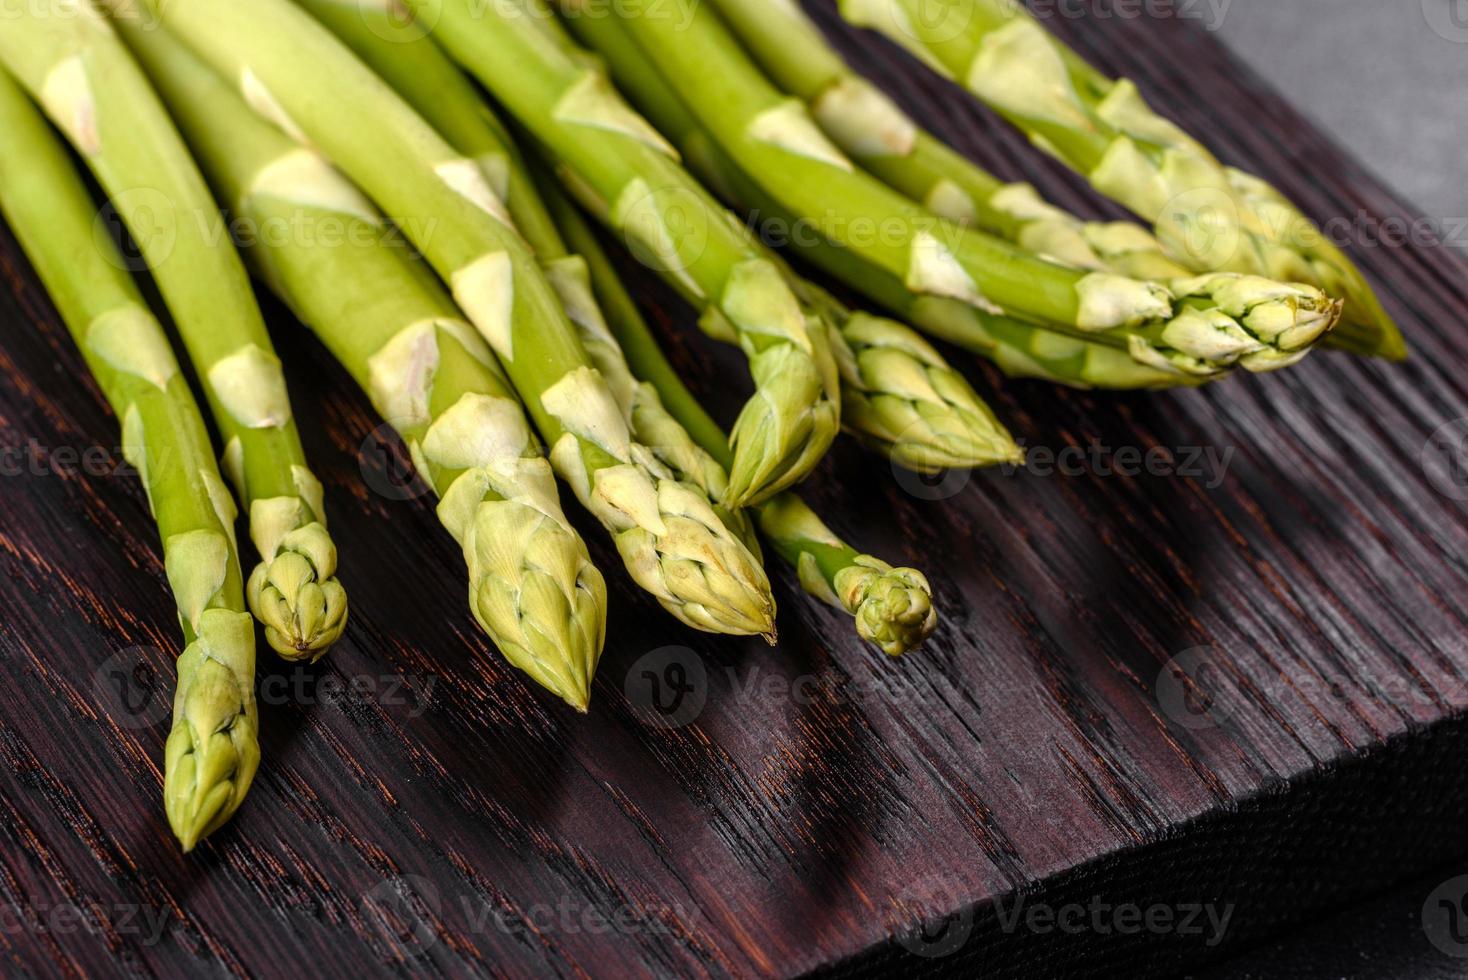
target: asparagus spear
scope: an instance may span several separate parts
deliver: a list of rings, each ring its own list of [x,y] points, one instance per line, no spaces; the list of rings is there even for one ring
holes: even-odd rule
[[[90,0],[38,0],[9,20],[0,37],[0,56],[77,150],[111,199],[141,249],[194,363],[226,446],[224,464],[247,507],[251,537],[262,560],[249,577],[246,596],[272,647],[289,660],[316,660],[342,635],[347,615],[346,594],[336,578],[337,553],[325,526],[321,485],[309,468],[296,430],[280,366],[243,269],[194,164],[148,84]]]
[[[1224,374],[1237,365],[1253,370],[1272,370],[1298,360],[1335,321],[1340,306],[1314,288],[1231,274],[1206,275],[1162,285],[1110,274],[1077,270],[1041,260],[995,237],[940,220],[856,168],[821,134],[800,102],[782,96],[747,58],[713,12],[688,0],[668,0],[666,16],[620,18],[628,32],[678,91],[710,135],[771,196],[797,214],[813,221],[824,237],[853,251],[874,267],[903,277],[912,292],[964,300],[977,309],[1035,318],[1066,334],[1112,343],[1148,365],[1206,377]],[[863,233],[864,222],[880,230],[880,234]],[[577,7],[585,0],[562,0]]]
[[[743,635],[773,634],[773,601],[759,563],[722,524],[702,491],[674,479],[647,448],[635,442],[608,386],[583,349],[555,291],[543,275],[478,165],[458,154],[396,94],[309,15],[286,0],[257,0],[246,7],[223,0],[196,0],[182,5],[151,0],[149,9],[225,76],[239,81],[246,95],[288,129],[304,134],[362,188],[408,236],[451,289],[454,299],[496,353],[550,450],[550,463],[612,535],[632,577],[674,615],[698,629]]]
[[[561,509],[553,476],[511,387],[482,339],[463,319],[434,277],[416,272],[414,262],[362,194],[315,152],[295,143],[253,113],[219,76],[166,31],[147,29],[133,19],[118,18],[117,26],[184,132],[220,202],[254,234],[242,253],[254,270],[308,325],[367,392],[378,411],[403,437],[418,470],[440,496],[439,518],[462,547],[469,571],[469,600],[475,617],[511,663],[577,709],[585,712],[605,633],[605,583]],[[280,228],[304,228],[303,234],[273,234]]]
[[[488,111],[479,95],[416,21],[371,0],[298,0],[392,85],[456,150],[479,161],[501,194],[519,231],[543,261],[566,258],[563,248],[553,244],[556,234],[532,188],[523,167],[515,167],[515,152],[502,125]],[[782,484],[803,478],[828,447],[836,427],[822,419],[819,402],[826,397],[822,387],[812,385],[811,360],[780,349],[780,344],[749,330],[748,345],[758,350],[752,367],[762,394],[746,408],[735,434],[751,433],[736,448],[736,485],[727,502],[736,507],[768,491],[761,486],[771,481]],[[815,361],[832,361],[822,342]],[[817,403],[814,414],[802,400],[808,395]],[[569,283],[564,276],[551,275],[552,284]],[[606,373],[595,348],[587,351]]]
[[[451,55],[494,94],[528,131],[552,148],[581,195],[596,202],[598,213],[634,243],[637,258],[675,278],[685,296],[707,311],[700,324],[710,334],[738,343],[748,356],[757,391],[732,429],[734,458],[726,503],[736,507],[759,501],[805,477],[821,458],[839,429],[839,376],[825,328],[810,318],[779,273],[725,210],[713,204],[680,168],[669,145],[609,89],[600,71],[568,54],[560,42],[546,33],[547,18],[512,0],[486,7],[471,0],[411,3]]]
[[[607,200],[637,198],[648,185],[638,172],[652,173],[671,227],[694,230],[688,239],[702,263],[688,268],[650,261],[692,304],[705,306],[708,293],[686,271],[713,278],[710,290],[717,288],[721,264],[757,255],[762,274],[780,272],[813,342],[833,353],[847,429],[903,465],[924,470],[985,465],[1007,459],[1015,452],[1012,439],[965,381],[945,364],[939,354],[904,326],[838,310],[834,304],[813,302],[813,292],[793,277],[747,230],[737,226],[722,208],[674,162],[623,135],[587,130],[575,120],[563,118],[542,85],[534,93],[496,92],[539,138],[556,146],[564,178],[583,196],[596,200],[598,215],[640,246],[633,251],[646,260],[650,251],[640,224],[623,222],[625,208],[604,206]],[[573,92],[593,80],[605,87],[596,61],[556,29],[553,12],[520,7],[501,7],[484,25],[454,4],[431,12],[435,19],[452,12],[447,33],[451,52],[491,86],[507,82],[493,67],[506,59],[525,58],[536,77],[549,77]],[[711,336],[733,343],[740,335],[720,309],[709,306],[701,323]],[[710,234],[722,244],[717,254],[709,248]],[[618,99],[618,111],[637,119]],[[771,278],[762,287],[779,288]]]
[[[848,430],[902,465],[924,472],[987,464],[1014,458],[1019,449],[964,378],[948,366],[939,353],[906,327],[884,319],[847,310],[826,293],[789,276],[802,302],[838,330],[831,343],[840,370],[843,420]],[[551,274],[551,280],[584,295],[584,275],[556,232],[534,187],[546,185],[533,179],[507,131],[460,72],[416,23],[366,0],[298,0],[310,10],[320,10],[327,24],[464,154],[482,161],[506,191],[506,203],[516,225]],[[637,386],[619,363],[619,353],[603,354],[602,330],[589,329],[573,316],[590,355],[627,409],[634,391],[646,398],[652,389]],[[659,425],[659,438],[679,438],[675,428]],[[638,440],[650,445],[653,436],[636,431]],[[657,412],[644,408],[643,417],[655,420]],[[590,308],[588,318],[599,322],[601,314]],[[342,14],[347,8],[359,9],[359,17]]]
[[[1175,259],[1200,272],[1221,269],[1314,285],[1348,300],[1340,327],[1327,340],[1332,347],[1401,360],[1407,355],[1405,341],[1362,274],[1351,261],[1276,190],[1259,178],[1221,164],[1204,146],[1147,106],[1133,82],[1108,78],[1050,34],[1016,2],[1004,0],[841,0],[841,12],[851,23],[883,31],[941,73],[955,79],[1027,134],[1037,145],[1083,175],[1099,191],[1156,224],[1157,234]]]
[[[758,541],[747,515],[718,504],[728,485],[724,468],[708,457],[660,406],[655,390],[634,380],[595,303],[583,260],[569,251],[542,198],[549,186],[534,179],[511,135],[462,72],[409,14],[370,0],[297,0],[370,66],[462,154],[478,161],[504,201],[513,221],[559,293],[589,357],[607,381],[637,441],[653,449],[675,474],[706,489],[722,522],[758,557]]]
[[[994,360],[1006,373],[1018,377],[1032,377],[1077,387],[1124,389],[1170,387],[1200,383],[1194,376],[1158,369],[1135,361],[1126,351],[1084,339],[1067,337],[942,296],[915,296],[900,278],[870,267],[847,249],[816,241],[801,252],[819,267],[935,336]],[[801,224],[748,178],[705,132],[661,76],[652,68],[615,18],[581,17],[567,20],[579,38],[595,49],[621,86],[667,138],[679,148],[687,165],[712,187],[743,210],[790,230]]]
[[[794,566],[805,591],[852,615],[859,635],[895,657],[916,648],[935,630],[938,619],[927,578],[915,569],[892,566],[847,544],[795,493],[788,490],[755,507],[759,526],[779,555]],[[552,212],[569,244],[587,261],[593,287],[606,315],[608,324],[636,376],[656,388],[660,402],[714,459],[727,465],[730,454],[725,434],[690,392],[667,359],[587,222],[569,201],[558,195],[548,196]]]
[[[121,424],[124,454],[141,477],[161,537],[167,578],[176,600],[185,647],[177,662],[178,679],[173,726],[166,745],[164,799],[170,825],[186,852],[228,820],[242,802],[259,764],[257,709],[254,694],[254,632],[243,594],[243,582],[234,537],[235,505],[219,473],[204,422],[163,331],[126,272],[124,260],[107,239],[93,236],[95,207],[60,142],[9,74],[0,68],[0,210],[29,257]]]
[[[715,6],[758,63],[784,91],[804,101],[824,133],[868,172],[942,218],[983,228],[1026,250],[1078,268],[1113,272],[1130,277],[1160,280],[1180,278],[1191,273],[1166,256],[1162,245],[1146,228],[1131,222],[1087,222],[1045,201],[1030,184],[1003,182],[922,128],[878,88],[853,71],[799,6],[786,0],[715,0]]]

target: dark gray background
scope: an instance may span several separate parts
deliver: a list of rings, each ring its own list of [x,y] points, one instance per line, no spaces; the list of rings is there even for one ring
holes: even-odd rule
[[[1427,216],[1445,222],[1468,217],[1468,0],[1173,0],[1178,10],[1199,16],[1243,58]],[[1468,247],[1461,231],[1452,244]]]
[[[1443,232],[1458,248],[1468,248],[1468,235],[1450,235],[1456,219],[1468,219],[1468,0],[1212,0],[1197,0],[1206,22],[1243,58],[1419,209],[1420,214],[1442,223]],[[1378,899],[1325,918],[1284,939],[1238,957],[1206,975],[1207,980],[1451,980],[1468,976],[1468,948],[1453,950],[1466,958],[1448,955],[1430,941],[1422,925],[1423,906],[1440,884],[1468,871],[1458,866],[1403,886]]]

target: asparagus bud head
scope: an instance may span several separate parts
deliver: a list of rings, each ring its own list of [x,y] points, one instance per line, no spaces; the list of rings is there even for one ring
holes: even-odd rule
[[[860,312],[850,315],[833,341],[843,380],[843,421],[848,429],[904,467],[923,473],[1017,461],[1021,454],[1012,437],[959,372],[954,371],[932,346],[904,324]]]
[[[228,820],[245,797],[259,763],[258,722],[253,686],[254,626],[248,614],[221,609],[206,609],[198,616],[196,636],[178,659],[178,683],[174,709],[175,723],[165,746],[165,806],[170,825],[186,852]]]
[[[317,660],[341,637],[347,618],[346,592],[336,578],[337,555],[335,546],[323,525],[314,521],[287,533],[273,558],[256,566],[248,582],[247,595],[252,613],[264,624],[267,642],[285,659],[292,662]]]
[[[829,448],[840,427],[839,381],[835,361],[825,337],[811,335],[826,329],[818,319],[807,316],[779,269],[764,259],[742,262],[732,273],[717,315],[732,321],[727,332],[735,334],[748,357],[757,392],[738,417],[730,435],[734,456],[724,503],[735,509],[763,502],[807,475]]]
[[[892,656],[898,656],[920,645],[930,636],[937,626],[937,614],[932,602],[931,588],[923,573],[909,568],[895,568],[875,558],[863,555],[856,563],[838,572],[835,579],[835,590],[843,606],[855,617],[859,635]]]
[[[461,475],[439,505],[440,517],[461,542],[469,572],[469,597],[474,616],[509,661],[581,713],[589,708],[591,684],[605,637],[606,586],[580,539],[564,517],[556,497],[554,476],[544,459],[528,456],[495,460]]]
[[[1172,288],[1179,297],[1204,297],[1222,312],[1237,321],[1243,329],[1273,352],[1287,354],[1305,351],[1320,340],[1335,326],[1343,309],[1342,301],[1332,299],[1315,287],[1297,283],[1283,283],[1261,277],[1228,273],[1220,273],[1173,281]],[[1248,368],[1248,358],[1242,363]]]

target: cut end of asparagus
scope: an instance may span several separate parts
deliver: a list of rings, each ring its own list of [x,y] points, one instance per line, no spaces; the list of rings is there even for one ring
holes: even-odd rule
[[[245,798],[260,760],[257,738],[258,725],[253,689],[253,626],[247,614],[210,609],[202,614],[198,638],[179,657],[174,726],[166,745],[164,798],[168,820],[185,853],[227,822]]]
[[[265,627],[266,638],[271,647],[285,659],[292,662],[314,662],[339,640],[345,628],[348,612],[346,592],[336,577],[336,549],[323,525],[315,522],[286,534],[273,558],[258,565],[251,574],[246,591],[252,613]]]
[[[755,355],[750,361],[757,386],[756,394],[744,407],[732,430],[730,442],[734,457],[722,503],[734,510],[763,502],[807,477],[829,449],[840,427],[839,408],[828,399],[821,374],[811,354],[793,345],[782,344]]]
[[[927,579],[922,573],[910,568],[895,568],[869,556],[861,556],[856,563],[838,572],[835,580],[836,590],[842,604],[855,618],[859,635],[876,645],[890,656],[900,656],[920,646],[936,629],[938,618]]]

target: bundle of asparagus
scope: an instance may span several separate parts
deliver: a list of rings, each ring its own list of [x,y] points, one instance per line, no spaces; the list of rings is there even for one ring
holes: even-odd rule
[[[433,279],[420,273],[402,248],[391,245],[385,223],[361,194],[313,151],[295,143],[252,113],[239,95],[171,35],[120,17],[116,23],[184,131],[222,205],[251,228],[341,226],[341,234],[334,237],[261,235],[241,251],[259,275],[321,339],[370,396],[375,407],[402,435],[418,470],[440,496],[439,517],[463,549],[469,572],[469,600],[475,617],[511,663],[582,712],[605,635],[605,586],[580,537],[562,514],[553,476],[509,383],[488,348]]]
[[[696,628],[739,635],[774,634],[774,603],[759,563],[719,519],[705,493],[674,478],[647,447],[635,441],[608,383],[588,356],[561,301],[477,163],[458,154],[387,85],[309,15],[286,0],[259,0],[245,7],[218,0],[193,0],[184,4],[157,4],[155,14],[227,78],[248,77],[282,120],[321,150],[395,221],[449,286],[454,299],[495,353],[548,446],[551,465],[612,536],[631,576],[673,614]]]
[[[314,660],[343,633],[347,611],[318,483],[305,464],[280,369],[244,272],[246,265],[321,339],[405,440],[415,466],[439,497],[438,518],[464,549],[472,613],[513,666],[583,712],[606,634],[606,584],[558,501],[557,474],[609,533],[631,577],[684,624],[712,633],[774,637],[774,602],[759,535],[812,595],[848,613],[859,636],[895,656],[922,644],[939,622],[928,579],[853,548],[794,492],[843,429],[899,465],[926,473],[1020,460],[1018,446],[962,375],[911,326],[992,358],[1006,373],[1079,386],[1160,389],[1293,365],[1319,342],[1395,357],[1405,348],[1357,271],[1328,244],[1294,242],[1301,217],[1262,182],[1229,169],[1145,107],[1131,85],[1102,78],[1006,1],[947,0],[947,25],[916,16],[923,0],[843,1],[847,16],[894,33],[1158,228],[1086,221],[1048,204],[1027,184],[1006,184],[940,143],[846,65],[793,0],[669,0],[658,13],[589,10],[589,0],[251,0],[145,0],[149,23],[128,0],[37,0],[0,34],[0,203],[119,418],[155,513],[186,639],[164,778],[169,821],[187,850],[238,808],[257,767],[252,610],[284,657]],[[727,434],[678,377],[585,216],[589,213],[698,309],[702,331],[745,352],[756,391]],[[235,551],[233,502],[168,339],[110,247],[91,238],[92,200],[25,88],[71,144],[136,238],[203,385],[262,562],[246,580]],[[902,319],[862,311],[799,273],[718,200],[820,233],[793,237],[801,256]],[[1226,195],[1235,250],[1184,248],[1205,217],[1196,191]],[[220,210],[252,227],[331,222],[343,235],[257,236],[233,249]],[[422,258],[387,242],[391,227],[403,230]],[[514,117],[513,134],[469,76]]]

